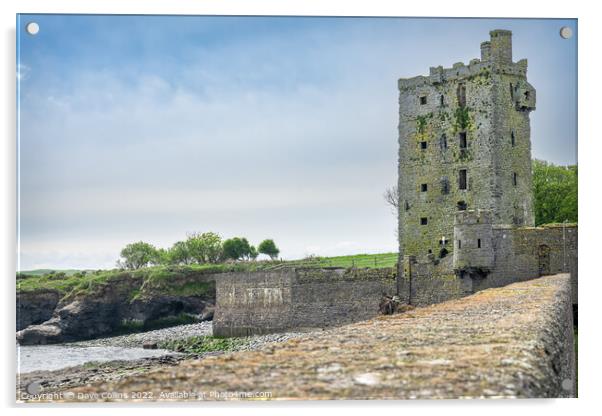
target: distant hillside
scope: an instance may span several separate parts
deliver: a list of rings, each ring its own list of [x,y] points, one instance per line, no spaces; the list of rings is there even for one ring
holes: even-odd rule
[[[20,274],[24,274],[34,276],[40,276],[48,274],[55,272],[61,272],[68,276],[71,276],[79,272],[84,271],[91,271],[89,270],[67,269],[36,269],[34,270],[27,270],[19,272]]]

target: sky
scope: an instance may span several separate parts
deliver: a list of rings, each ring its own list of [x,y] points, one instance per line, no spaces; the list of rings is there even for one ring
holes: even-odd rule
[[[429,67],[464,62],[480,56],[480,42],[488,40],[490,29],[512,29],[514,60],[529,58],[528,80],[537,89],[537,110],[531,113],[533,157],[564,165],[576,163],[576,123],[577,25],[576,20],[253,17],[51,15],[21,15],[17,17],[18,143],[18,269],[113,268],[121,250],[128,243],[142,240],[164,248],[194,232],[215,231],[223,237],[246,236],[253,245],[268,237],[274,239],[284,258],[396,251],[396,218],[382,197],[384,190],[396,183],[398,104],[397,79],[428,74]],[[26,34],[25,25],[33,20],[41,26],[36,36]],[[572,27],[574,35],[570,40],[559,37],[561,26]]]

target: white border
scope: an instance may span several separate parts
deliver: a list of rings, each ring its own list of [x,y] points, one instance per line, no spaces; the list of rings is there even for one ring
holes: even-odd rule
[[[593,2],[558,1],[534,2],[507,0],[502,2],[462,1],[391,2],[375,0],[365,1],[349,0],[312,2],[307,0],[272,1],[120,0],[71,1],[67,0],[5,0],[0,2],[3,40],[2,97],[1,106],[3,137],[0,167],[3,198],[2,213],[2,257],[5,307],[3,355],[5,362],[1,388],[5,406],[12,406],[14,402],[14,335],[15,203],[15,13],[24,13],[196,14],[283,15],[410,16],[475,17],[579,17],[579,102],[580,228],[579,252],[581,261],[580,301],[579,400],[535,400],[483,402],[434,401],[426,402],[305,402],[205,405],[200,408],[181,405],[172,411],[180,413],[187,411],[236,414],[244,413],[279,414],[331,413],[342,406],[347,414],[366,414],[372,406],[382,407],[377,412],[431,413],[505,415],[525,411],[552,414],[580,413],[596,407],[597,386],[600,381],[600,356],[598,352],[601,343],[598,302],[602,293],[601,278],[597,275],[602,237],[598,231],[600,204],[600,151],[602,139],[598,122],[600,115],[600,57],[601,21]],[[81,415],[82,409],[28,407],[8,410],[20,414],[36,411],[52,414],[63,414],[71,409]],[[156,414],[165,413],[165,405],[145,407],[137,411]],[[106,414],[107,408],[88,407],[85,412]],[[112,405],[111,412],[119,411]]]

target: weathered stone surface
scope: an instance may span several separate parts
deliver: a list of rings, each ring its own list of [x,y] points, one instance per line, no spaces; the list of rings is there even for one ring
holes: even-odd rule
[[[292,269],[268,272],[233,273],[220,276],[217,280],[217,291],[216,307],[213,323],[214,335],[225,336],[244,336],[283,331],[302,328],[321,328],[349,323],[371,318],[379,313],[379,302],[383,293],[391,295],[395,293],[395,270],[389,269]]]
[[[555,275],[482,291],[474,295],[401,314],[383,316],[367,321],[348,325],[251,352],[242,352],[196,361],[185,361],[176,367],[147,373],[144,377],[131,377],[115,382],[95,384],[72,391],[78,393],[118,392],[152,392],[152,400],[178,399],[182,397],[164,395],[175,392],[207,392],[205,399],[215,399],[208,392],[271,392],[271,399],[395,399],[523,397],[571,397],[574,393],[574,357],[570,283],[569,275]]]
[[[38,290],[31,292],[17,292],[16,299],[16,304],[17,308],[16,315],[16,330],[18,331],[25,328],[30,325],[39,324],[51,318],[52,314],[58,303],[60,298],[59,292],[55,290]]]

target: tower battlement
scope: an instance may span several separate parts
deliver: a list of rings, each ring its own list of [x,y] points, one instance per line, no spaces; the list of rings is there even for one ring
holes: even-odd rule
[[[418,87],[424,85],[437,85],[448,81],[461,80],[466,80],[473,77],[481,75],[484,71],[493,71],[522,78],[526,78],[528,65],[527,59],[522,59],[517,62],[512,62],[512,32],[507,30],[499,30],[490,31],[490,40],[481,43],[481,57],[470,60],[468,64],[461,62],[457,62],[447,69],[442,66],[429,67],[429,76],[420,76],[399,79],[398,86],[399,90]]]

